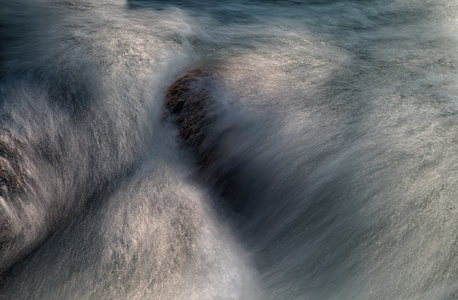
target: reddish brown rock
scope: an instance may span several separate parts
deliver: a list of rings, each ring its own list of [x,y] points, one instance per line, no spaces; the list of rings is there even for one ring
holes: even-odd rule
[[[174,117],[174,121],[178,127],[178,136],[182,144],[191,147],[199,145],[202,141],[205,129],[208,124],[207,110],[208,106],[213,100],[209,92],[205,86],[210,75],[209,71],[201,69],[197,69],[188,73],[174,82],[168,89],[166,96],[165,106],[169,114]]]
[[[170,118],[178,127],[177,136],[181,145],[186,147],[194,153],[199,168],[207,166],[211,158],[212,154],[209,148],[202,148],[202,144],[208,134],[208,126],[213,122],[214,114],[210,111],[214,100],[212,94],[211,88],[213,77],[212,71],[207,69],[196,69],[177,79],[167,90],[165,101],[165,109],[166,107],[165,117]]]
[[[232,153],[228,141],[236,141],[238,137],[234,128],[234,124],[221,124],[221,116],[218,109],[218,104],[214,97],[218,78],[214,71],[207,69],[196,69],[177,79],[168,89],[166,93],[164,117],[177,125],[177,137],[181,146],[193,154],[199,176],[205,184],[211,186],[236,212],[241,212],[244,203],[247,180],[245,172],[246,161]]]

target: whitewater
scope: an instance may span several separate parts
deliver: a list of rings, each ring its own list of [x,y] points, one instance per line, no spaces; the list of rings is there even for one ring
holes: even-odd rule
[[[124,0],[0,0],[0,299],[426,299],[458,300],[458,0],[338,0],[236,0],[230,1]],[[176,125],[165,118],[164,102],[168,88],[178,78],[199,67],[213,72],[207,87],[215,101],[208,111],[214,120],[208,127],[219,151],[210,163],[218,172],[203,173],[189,150],[178,142]],[[218,176],[230,173],[230,183]]]

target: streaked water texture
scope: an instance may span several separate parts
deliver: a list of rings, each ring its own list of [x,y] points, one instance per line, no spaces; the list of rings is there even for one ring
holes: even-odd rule
[[[292,1],[198,1],[116,1],[0,0],[0,273],[0,299],[451,299],[458,298],[458,134],[458,4],[456,0]],[[221,195],[217,178],[201,175],[190,153],[176,141],[176,127],[163,119],[163,103],[168,85],[194,68],[214,69],[216,76],[211,88],[216,119],[211,129],[221,149],[213,164],[236,175],[230,193]]]

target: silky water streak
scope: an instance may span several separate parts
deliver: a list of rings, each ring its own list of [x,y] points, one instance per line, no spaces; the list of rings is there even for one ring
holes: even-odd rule
[[[457,296],[458,170],[457,65],[458,41],[456,36],[458,4],[454,1],[381,0],[375,1],[261,1],[164,1],[160,0],[118,1],[114,0],[86,1],[0,1],[0,299],[452,299]],[[189,95],[203,105],[179,115],[164,106],[169,86],[196,68],[199,79]],[[192,137],[188,143],[179,137]]]

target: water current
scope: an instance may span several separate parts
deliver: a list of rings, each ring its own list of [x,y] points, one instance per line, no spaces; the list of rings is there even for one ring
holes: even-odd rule
[[[458,2],[454,0],[239,0],[225,1],[97,0],[0,0],[0,299],[422,299],[458,299]],[[218,79],[210,86],[218,116],[209,128],[222,149],[212,163],[234,175],[230,193],[220,194],[218,178],[203,178],[190,153],[176,140],[176,127],[163,119],[166,90],[177,78],[196,68],[213,69]]]

